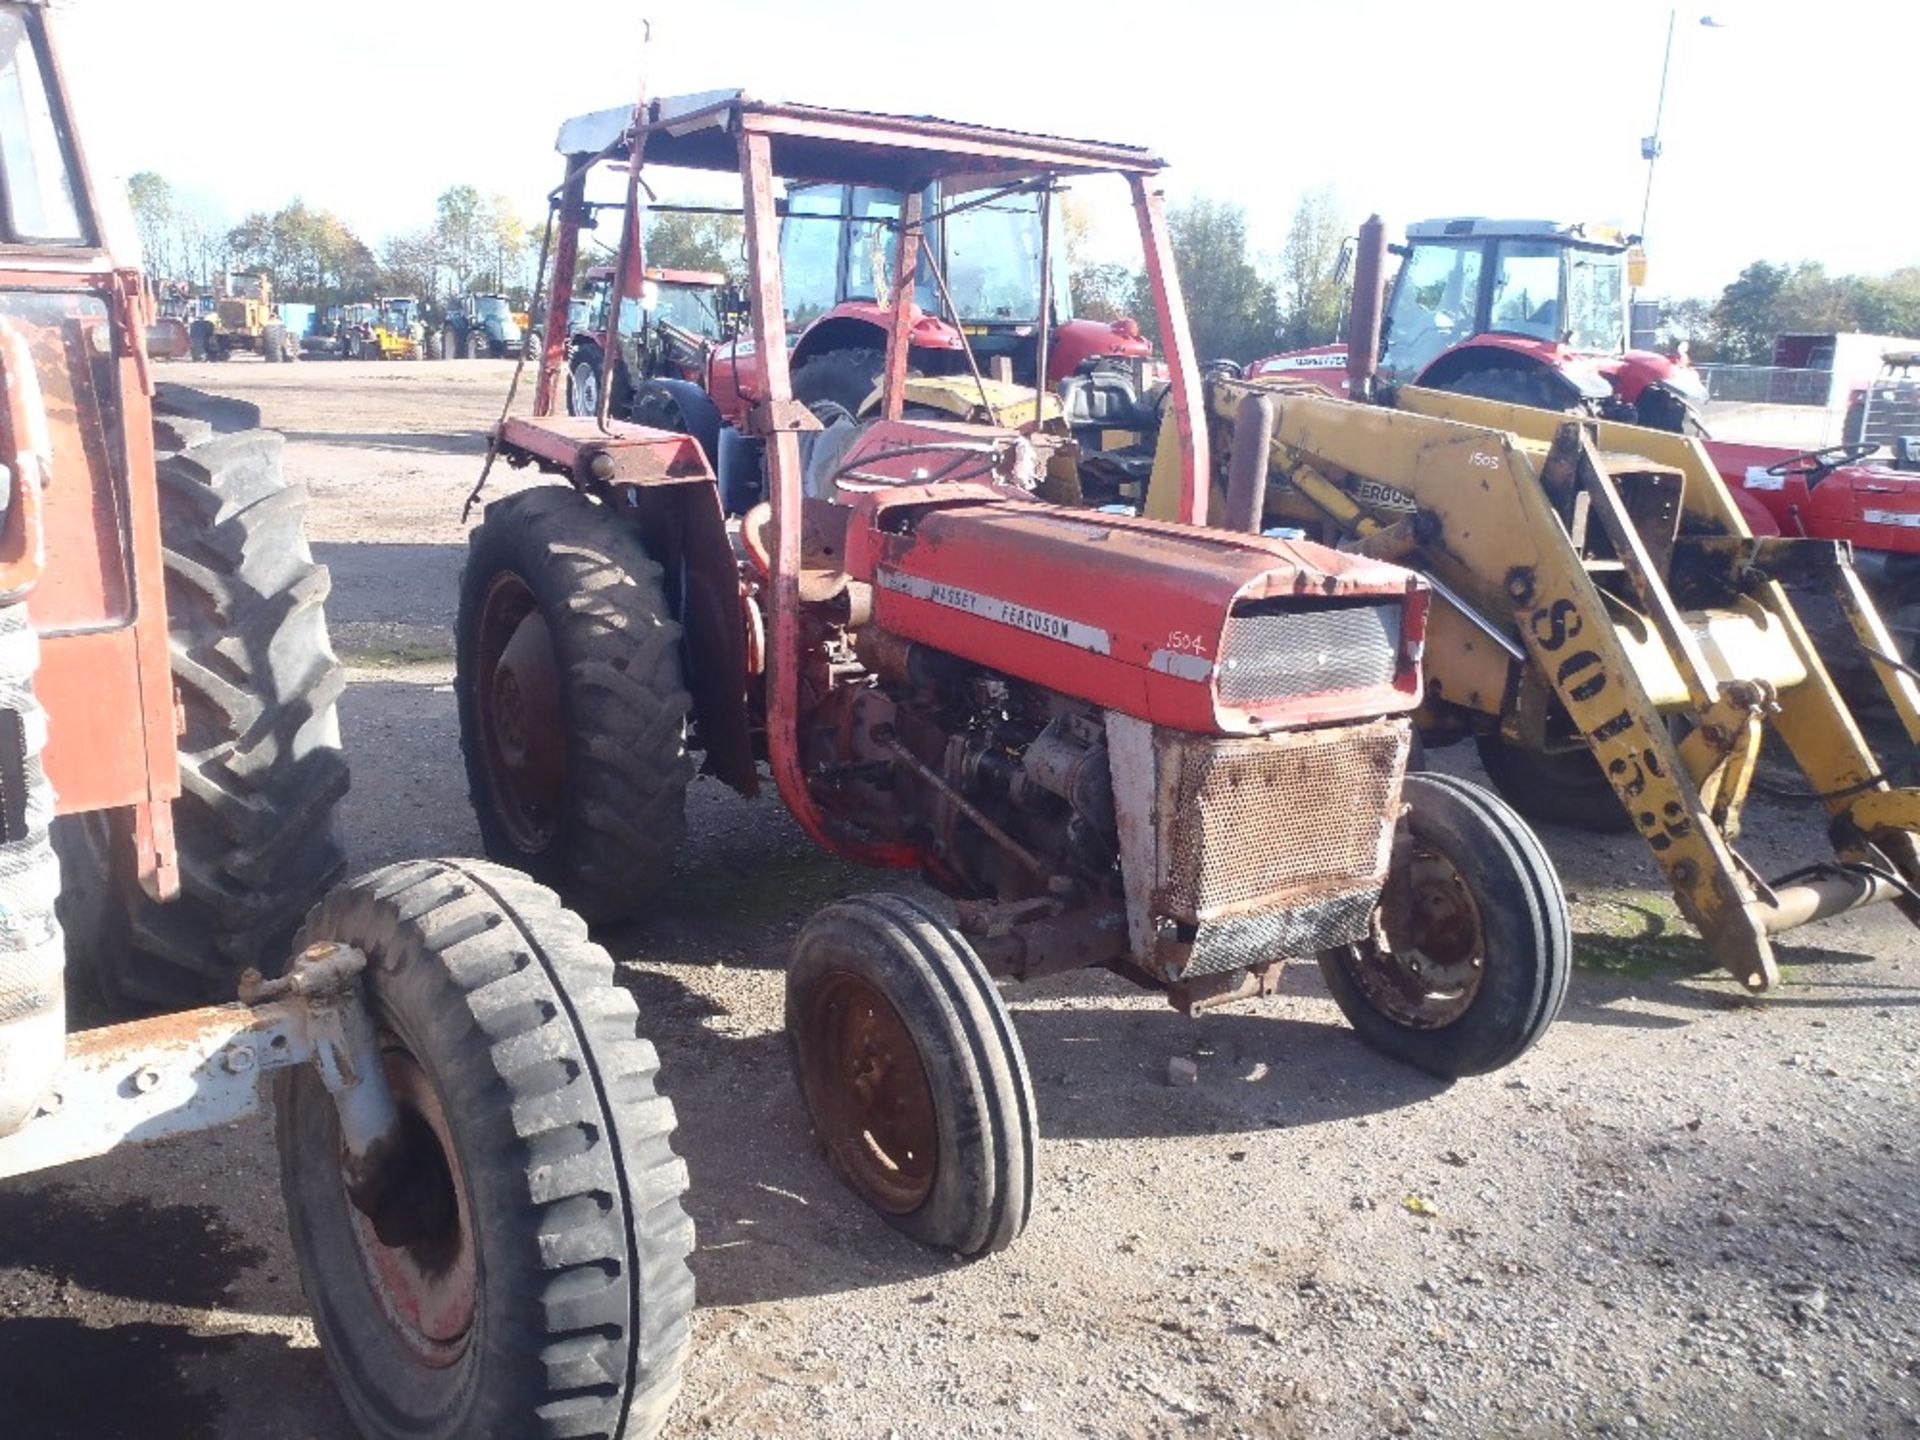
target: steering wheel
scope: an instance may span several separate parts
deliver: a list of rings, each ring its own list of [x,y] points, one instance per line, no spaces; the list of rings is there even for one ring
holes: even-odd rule
[[[1765,473],[1771,476],[1785,476],[1803,474],[1814,480],[1823,478],[1839,467],[1853,463],[1872,454],[1879,448],[1877,444],[1865,443],[1852,443],[1836,445],[1795,455],[1767,467]]]

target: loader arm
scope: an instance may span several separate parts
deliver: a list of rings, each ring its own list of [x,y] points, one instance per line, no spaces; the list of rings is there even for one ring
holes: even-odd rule
[[[1588,748],[1716,959],[1755,991],[1778,983],[1769,935],[1858,904],[1894,897],[1916,919],[1906,888],[1920,882],[1920,793],[1892,788],[1808,638],[1778,579],[1797,570],[1831,577],[1864,642],[1888,652],[1881,623],[1853,577],[1843,546],[1752,537],[1699,444],[1681,436],[1406,387],[1395,410],[1354,405],[1287,382],[1215,383],[1206,408],[1221,450],[1230,450],[1237,414],[1251,395],[1271,406],[1265,522],[1296,525],[1347,548],[1426,572],[1438,593],[1428,637],[1428,724],[1498,734],[1519,745],[1543,749],[1563,714],[1573,741]],[[1766,724],[1771,723],[1828,808],[1839,863],[1770,887],[1733,848]],[[1903,672],[1880,667],[1909,734],[1920,734],[1913,683]],[[1148,513],[1167,484],[1158,467]],[[1673,720],[1688,722],[1676,743]]]

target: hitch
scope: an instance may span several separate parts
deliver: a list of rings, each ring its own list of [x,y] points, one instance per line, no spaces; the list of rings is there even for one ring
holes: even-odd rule
[[[21,1129],[0,1139],[0,1179],[106,1154],[125,1142],[147,1143],[233,1123],[259,1111],[262,1074],[311,1061],[338,1107],[349,1191],[357,1207],[374,1216],[387,1198],[383,1157],[394,1154],[403,1127],[381,1063],[377,1037],[360,982],[367,960],[359,950],[329,942],[303,951],[285,976],[267,981],[251,969],[241,979],[242,1002],[153,1017],[70,1035],[66,1058],[34,1115]]]

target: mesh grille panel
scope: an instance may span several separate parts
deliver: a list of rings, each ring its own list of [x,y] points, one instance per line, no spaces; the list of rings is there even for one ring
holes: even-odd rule
[[[1396,671],[1401,639],[1402,604],[1396,600],[1380,604],[1229,615],[1221,644],[1218,689],[1222,701],[1239,706],[1260,701],[1391,684]]]
[[[1155,908],[1188,924],[1229,912],[1302,905],[1383,878],[1410,736],[1408,719],[1391,719],[1252,738],[1223,740],[1162,731],[1163,785],[1160,808],[1163,885]]]

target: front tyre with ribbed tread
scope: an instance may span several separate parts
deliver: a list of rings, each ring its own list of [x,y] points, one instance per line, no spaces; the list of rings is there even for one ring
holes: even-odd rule
[[[467,1436],[648,1438],[660,1432],[680,1386],[693,1306],[692,1227],[681,1205],[689,1176],[670,1143],[676,1115],[656,1086],[658,1054],[637,1032],[634,998],[615,983],[612,961],[551,892],[513,871],[479,861],[435,860],[398,863],[338,888],[313,910],[300,941],[350,944],[366,954],[365,991],[402,1119],[401,1183],[383,1187],[391,1212],[370,1219],[352,1205],[342,1173],[337,1108],[311,1065],[276,1076],[277,1135],[288,1224],[315,1326],[332,1377],[360,1432],[372,1440],[447,1440]]]
[[[1572,967],[1571,924],[1565,894],[1549,856],[1524,820],[1492,793],[1456,777],[1419,772],[1406,777],[1402,794],[1407,807],[1395,845],[1393,866],[1368,940],[1320,954],[1321,971],[1333,998],[1364,1041],[1393,1058],[1448,1079],[1489,1073],[1515,1061],[1547,1031],[1564,1000]]]
[[[470,793],[488,856],[529,871],[595,924],[632,918],[667,881],[685,828],[685,794],[696,768],[686,743],[691,701],[682,672],[681,629],[667,601],[665,571],[647,554],[637,530],[608,508],[567,487],[546,485],[493,502],[471,536],[456,629],[456,692]]]
[[[999,992],[969,943],[949,923],[907,896],[870,893],[827,906],[807,922],[795,946],[786,979],[786,1025],[797,1081],[828,1160],[853,1191],[895,1228],[919,1242],[972,1257],[1005,1249],[1022,1232],[1031,1214],[1038,1146],[1036,1103],[1023,1051]]]
[[[72,816],[56,821],[55,838],[70,892],[99,897],[67,923],[68,965],[116,1010],[167,1009],[234,998],[236,977],[249,966],[276,973],[307,908],[344,871],[344,853],[334,831],[334,813],[349,784],[335,708],[345,677],[330,645],[323,609],[330,585],[327,569],[314,561],[305,533],[307,489],[282,474],[282,436],[260,428],[258,407],[163,383],[156,388],[154,423],[172,678],[186,722],[177,742],[182,794],[172,807],[181,889],[165,904],[145,896],[132,873],[133,852],[124,817]]]

